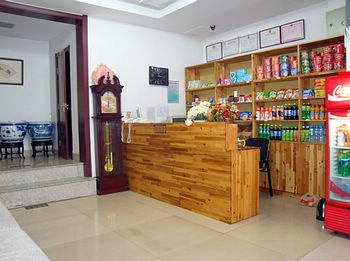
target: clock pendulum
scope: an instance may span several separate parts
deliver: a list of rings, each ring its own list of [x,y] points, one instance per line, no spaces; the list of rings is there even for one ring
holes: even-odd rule
[[[112,172],[114,168],[113,163],[113,153],[111,147],[112,146],[110,134],[110,127],[108,122],[105,122],[105,145],[106,149],[105,156],[105,163],[104,168],[106,172]]]

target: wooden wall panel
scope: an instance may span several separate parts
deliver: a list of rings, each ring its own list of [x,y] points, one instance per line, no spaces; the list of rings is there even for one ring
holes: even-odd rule
[[[269,159],[271,170],[273,189],[283,192],[287,192],[299,196],[307,193],[324,197],[325,195],[325,144],[309,143],[302,143],[270,141],[270,157]],[[263,178],[259,185],[264,188],[268,188],[266,176]]]

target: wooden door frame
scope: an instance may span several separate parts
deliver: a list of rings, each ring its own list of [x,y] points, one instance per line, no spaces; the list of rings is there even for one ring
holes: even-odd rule
[[[40,8],[29,6],[8,2],[0,1],[0,12],[46,20],[71,24],[74,24],[76,29],[76,45],[77,67],[77,76],[78,108],[78,121],[79,143],[79,151],[80,161],[84,163],[84,174],[87,178],[92,176],[91,163],[90,125],[89,100],[88,63],[88,39],[87,16],[82,14],[82,16]]]

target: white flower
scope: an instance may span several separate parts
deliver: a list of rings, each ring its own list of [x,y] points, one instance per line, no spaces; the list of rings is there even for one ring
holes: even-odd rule
[[[206,101],[202,101],[197,105],[193,106],[188,112],[187,115],[187,119],[188,119],[192,120],[197,118],[202,119],[206,119],[209,114],[211,109],[210,108],[211,104],[210,103]]]

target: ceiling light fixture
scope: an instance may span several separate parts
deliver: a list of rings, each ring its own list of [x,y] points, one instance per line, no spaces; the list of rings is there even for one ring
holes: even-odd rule
[[[140,15],[146,16],[159,19],[182,8],[191,4],[198,0],[192,0],[162,1],[162,5],[166,7],[159,9],[154,5],[154,1],[148,1],[140,0],[134,1],[130,0],[125,1],[121,0],[76,0],[76,1],[97,6],[103,7],[135,14]]]
[[[11,29],[16,25],[14,24],[1,21],[0,22],[0,27],[4,28]]]

